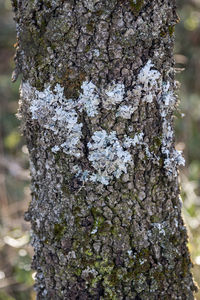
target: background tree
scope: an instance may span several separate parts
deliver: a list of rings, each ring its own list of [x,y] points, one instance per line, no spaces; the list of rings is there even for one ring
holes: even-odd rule
[[[173,53],[173,29],[177,19],[174,1],[164,2],[159,0],[151,1],[93,1],[12,1],[16,17],[18,37],[17,62],[14,80],[18,73],[22,73],[21,98],[20,112],[24,134],[29,148],[32,180],[32,201],[26,216],[26,220],[31,220],[33,232],[33,244],[35,251],[33,266],[37,271],[36,287],[39,299],[192,299],[195,288],[190,271],[191,264],[186,244],[187,237],[181,216],[181,204],[179,193],[177,167],[184,162],[180,152],[174,149],[173,114],[176,104]]]

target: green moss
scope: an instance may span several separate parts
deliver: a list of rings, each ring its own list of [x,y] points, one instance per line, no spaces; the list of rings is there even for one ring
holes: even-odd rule
[[[103,275],[108,274],[110,275],[111,274],[113,269],[114,269],[114,263],[109,261],[107,258],[105,259],[100,263],[99,267],[98,272]]]
[[[114,237],[120,236],[119,235],[119,231],[117,227],[118,226],[112,226],[110,231]]]
[[[99,226],[98,233],[102,235],[107,235],[110,231],[112,227],[112,225],[108,223],[103,221],[100,225],[99,223]]]
[[[43,0],[44,3],[47,8],[51,8],[52,7],[51,2],[52,1],[45,1]]]
[[[43,83],[44,82],[41,82],[38,78],[35,82],[35,87],[40,91],[42,91],[44,86]]]
[[[126,200],[127,199],[128,201],[130,194],[129,193],[125,193],[121,195],[122,200]]]
[[[75,223],[77,227],[80,227],[81,223],[81,217],[77,216],[75,216]]]
[[[169,35],[172,36],[175,30],[175,26],[173,25],[171,25],[168,27]]]
[[[60,162],[61,154],[62,153],[58,152],[56,154],[55,152],[54,158],[55,156],[55,161],[56,163]]]
[[[67,196],[69,196],[71,192],[70,191],[67,185],[65,184],[63,184],[61,190],[62,188],[62,192]]]
[[[142,259],[143,259],[143,258],[148,260],[150,256],[150,252],[149,248],[144,248],[138,253],[138,257]]]
[[[170,235],[169,241],[176,247],[179,243],[179,238],[178,240],[177,236],[172,235],[171,237]]]
[[[85,252],[86,255],[90,256],[94,255],[93,254],[88,248]]]
[[[98,228],[99,227],[104,223],[104,219],[105,220],[103,216],[98,216],[100,217],[97,217],[94,223],[94,226],[95,224]]]
[[[73,214],[75,215],[81,212],[81,210],[80,206],[76,206],[74,207],[73,208]]]
[[[120,287],[119,286],[121,282],[129,283],[133,281],[137,282],[138,278],[141,274],[148,274],[150,267],[150,261],[149,263],[150,255],[150,250],[147,248],[143,249],[138,253],[136,253],[136,257],[130,259],[130,263],[127,268],[116,266],[115,262],[109,257],[104,256],[104,257],[97,255],[91,250],[87,238],[85,238],[89,236],[84,234],[82,238],[81,245],[87,244],[87,246],[82,255],[78,264],[78,268],[73,269],[76,276],[80,276],[83,270],[88,268],[95,269],[98,273],[97,277],[89,274],[87,277],[87,281],[90,287],[96,288],[101,281],[104,287],[105,295],[106,299],[118,299],[116,293],[116,287]],[[80,248],[79,243],[74,240],[73,245],[73,249]],[[97,208],[93,208],[94,215],[99,217],[99,213]],[[152,278],[156,280],[160,273],[152,274]]]
[[[92,22],[89,22],[86,26],[87,31],[92,32],[94,29],[94,21],[90,21]]]
[[[100,208],[93,206],[91,209],[91,214],[93,215],[94,219],[102,215],[102,212]]]
[[[139,253],[135,253],[134,258],[131,258],[129,261],[127,270],[129,270],[127,273],[123,274],[124,281],[130,281],[134,279],[135,280],[137,279],[137,275],[138,277],[141,273],[143,274],[148,273],[150,269],[150,250],[147,248],[143,248]]]
[[[163,270],[165,271],[158,271],[156,270],[152,272],[151,276],[158,284],[158,285],[162,284],[163,280],[164,282],[165,276],[165,272],[167,271]]]
[[[119,282],[119,278],[118,274],[119,276],[118,272],[118,268],[113,268],[111,273],[108,277],[108,278],[107,282],[108,281],[110,286],[114,286]]]
[[[17,0],[12,0],[12,5],[15,11],[16,9],[17,11],[18,6],[17,5]]]
[[[162,167],[163,167],[164,163],[164,159],[163,158],[159,158],[159,166]]]
[[[123,277],[123,281],[128,282],[132,281],[133,280],[135,276],[134,277],[134,272],[130,271],[131,272],[127,272]]]
[[[117,300],[118,298],[118,297],[115,291],[114,291],[110,288],[109,287],[105,287],[105,293],[106,299],[111,300]]]
[[[101,277],[102,276],[97,276],[93,278],[92,278],[91,282],[91,286],[94,288],[96,288],[96,287],[98,283],[99,281],[100,283]]]
[[[53,231],[55,240],[58,241],[60,241],[63,236],[65,232],[67,227],[66,228],[66,224],[63,224],[57,223],[55,224],[54,225],[54,229]]]
[[[75,276],[81,276],[82,271],[88,268],[96,270],[99,275],[95,276],[88,274],[87,279],[88,285],[93,289],[97,287],[101,281],[105,291],[104,295],[106,299],[117,299],[116,291],[116,287],[120,286],[121,281],[122,282],[130,284],[132,281],[137,283],[142,273],[145,279],[151,270],[151,263],[150,259],[151,255],[149,248],[145,248],[138,252],[135,251],[133,257],[127,257],[127,267],[117,266],[114,260],[110,257],[106,255],[103,257],[95,253],[91,244],[91,238],[97,240],[95,234],[91,234],[91,229],[87,230],[81,223],[82,218],[78,216],[80,212],[80,203],[77,203],[73,208],[73,212],[76,216],[75,221],[77,228],[76,232],[73,236],[73,240],[72,249],[75,251],[80,253],[80,256],[77,256],[76,263],[77,267],[73,265],[74,270],[73,271]],[[109,227],[106,233],[107,223],[102,213],[102,208],[94,206],[90,209],[90,216],[92,215],[94,222],[92,228],[97,228],[97,235],[103,234],[112,235],[114,239],[117,239],[120,230],[118,225]],[[151,275],[152,280],[155,280],[160,286],[166,277],[164,272],[155,270]],[[64,227],[60,224],[56,224],[55,228],[56,234],[64,232]],[[157,222],[157,216],[152,216],[152,221]]]
[[[109,226],[105,221],[105,219],[102,214],[101,210],[96,207],[92,207],[91,209],[91,213],[93,217],[94,221],[93,225],[93,229],[91,229],[96,231],[96,233],[102,234],[106,234],[109,230],[110,227]]]
[[[181,266],[182,267],[181,270],[182,276],[185,277],[187,275],[188,271],[189,263],[190,263],[188,258],[186,257],[182,257],[182,261]]]
[[[154,215],[150,217],[151,222],[154,223],[158,223],[160,221],[160,217],[155,215]]]
[[[88,45],[86,45],[85,50],[86,54],[88,51],[89,53],[90,47],[89,43]]]
[[[158,154],[157,153],[159,150],[162,144],[162,138],[158,136],[157,136],[153,138],[153,143],[149,148],[151,153],[152,151],[154,154]]]
[[[160,34],[161,37],[166,37],[167,34],[166,31],[161,31]]]
[[[127,270],[121,267],[116,267],[115,263],[107,257],[102,258],[99,256],[97,256],[88,249],[85,251],[86,257],[85,259],[81,259],[81,265],[85,268],[89,266],[97,271],[99,275],[94,278],[88,278],[90,285],[94,287],[103,277],[103,284],[107,292],[108,299],[113,299],[115,298],[110,298],[113,292],[112,288],[114,288],[119,285],[121,281],[126,282],[130,282],[133,280],[137,280],[137,277],[142,273],[147,273],[150,267],[149,258],[149,249],[145,248],[138,253],[137,257],[133,259],[129,259],[131,263]],[[88,260],[87,257],[90,257],[93,256],[93,259]]]
[[[159,148],[162,144],[162,137],[156,136],[156,138],[155,136],[153,140],[155,145]]]
[[[142,0],[136,0],[136,4],[135,1],[131,0],[129,0],[129,1],[131,8],[131,9],[135,15],[138,15],[140,12],[142,8],[144,1]]]
[[[101,16],[103,14],[103,10],[99,10],[95,12],[96,16]]]

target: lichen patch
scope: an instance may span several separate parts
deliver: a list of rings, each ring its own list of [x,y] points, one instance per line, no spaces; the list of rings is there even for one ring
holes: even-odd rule
[[[104,184],[108,184],[110,179],[114,178],[112,177],[119,178],[123,173],[127,173],[127,167],[132,163],[132,159],[131,155],[128,151],[124,150],[114,131],[109,134],[104,130],[101,131],[98,131],[94,133],[91,140],[88,144],[89,152],[89,160],[96,171],[96,173],[92,175],[91,180],[94,181],[99,181]]]

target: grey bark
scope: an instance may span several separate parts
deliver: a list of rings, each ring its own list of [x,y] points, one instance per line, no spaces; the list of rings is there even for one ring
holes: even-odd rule
[[[37,271],[36,282],[37,299],[194,299],[193,293],[196,289],[191,274],[191,261],[187,246],[187,234],[181,215],[181,204],[177,168],[183,160],[174,147],[173,124],[173,112],[176,107],[173,50],[174,41],[173,28],[177,21],[175,1],[148,0],[115,0],[105,1],[79,0],[58,1],[38,0],[12,0],[17,26],[16,74],[22,73],[21,96],[19,114],[22,121],[22,128],[30,154],[32,200],[25,218],[32,224],[32,242],[35,252],[33,260],[33,268]]]

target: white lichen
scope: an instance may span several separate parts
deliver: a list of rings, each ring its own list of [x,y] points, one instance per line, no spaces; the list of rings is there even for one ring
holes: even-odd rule
[[[78,115],[76,111],[76,107],[77,105],[75,101],[71,99],[66,99],[64,95],[64,88],[57,84],[52,92],[49,85],[42,92],[33,87],[27,82],[22,84],[22,96],[27,98],[25,99],[30,102],[30,111],[32,114],[32,119],[37,121],[41,127],[52,132],[56,137],[59,142],[65,139],[65,143],[61,142],[53,147],[51,151],[55,153],[59,151],[61,147],[65,153],[79,158],[81,156],[81,152],[79,148],[81,149],[81,144],[80,140],[82,136],[82,132],[81,130],[83,125],[78,120]]]
[[[176,160],[179,166],[180,165],[185,166],[185,160],[183,156],[182,155],[182,151],[175,150],[176,154]]]
[[[132,256],[133,255],[133,251],[132,250],[128,250],[127,252],[129,256]]]
[[[107,110],[110,110],[118,104],[124,101],[125,88],[124,84],[118,83],[114,83],[114,82],[108,86],[103,90],[94,85],[92,82],[84,81],[81,86],[82,92],[79,97],[77,101],[79,109],[79,111],[85,110],[88,116],[89,117],[93,117],[97,116],[100,112],[100,104],[102,104],[103,108]],[[123,105],[120,109],[119,107],[118,113],[121,117],[129,119],[134,111],[137,109],[130,106]]]
[[[148,158],[152,158],[152,154],[149,149],[148,145],[145,145],[145,151],[146,155]]]
[[[132,164],[132,158],[129,152],[124,150],[117,137],[115,130],[109,134],[104,130],[100,131],[96,131],[91,138],[91,142],[88,143],[89,154],[88,158],[96,172],[96,173],[91,176],[90,180],[94,181],[98,181],[104,184],[108,184],[110,179],[113,179],[113,177],[118,178],[123,174],[121,173],[127,173],[127,169],[128,165]]]
[[[81,276],[82,274],[82,276],[87,282],[88,277],[91,275],[95,278],[98,274],[98,273],[94,268],[90,268],[89,265],[84,271],[83,269]]]
[[[100,53],[99,49],[95,49],[93,50],[94,56],[99,57]]]
[[[66,256],[67,260],[76,259],[76,255],[75,251],[73,251],[69,252]]]
[[[55,146],[51,148],[52,152],[57,153],[59,150],[60,152],[60,147],[56,145]]]
[[[145,89],[149,89],[151,87],[155,85],[157,85],[157,80],[161,79],[160,78],[160,72],[154,69],[152,71],[152,69],[154,66],[151,61],[152,60],[148,60],[148,61],[145,66],[141,69],[138,75],[138,81],[143,84]]]
[[[141,95],[143,101],[147,103],[151,103],[156,100],[159,106],[159,110],[162,121],[162,141],[161,150],[164,157],[164,166],[167,175],[171,178],[174,176],[177,176],[177,165],[184,165],[184,159],[181,154],[181,153],[174,149],[174,132],[172,126],[172,115],[174,111],[176,104],[177,99],[173,92],[170,82],[164,82],[161,73],[155,69],[153,64],[150,59],[146,64],[140,71],[137,78],[135,88],[136,92]],[[145,149],[147,157],[157,161],[159,158],[149,151],[149,147],[146,143]]]
[[[121,105],[118,109],[116,113],[116,117],[121,117],[125,119],[130,119],[131,117],[135,110],[136,111],[137,109],[138,108],[130,105]]]
[[[170,83],[168,82],[163,82],[162,85],[162,93],[158,100],[159,107],[160,113],[162,120],[162,131],[163,135],[162,140],[162,145],[161,150],[164,156],[165,156],[164,163],[164,167],[168,176],[171,178],[174,176],[177,176],[177,166],[185,164],[185,160],[182,156],[181,152],[174,149],[174,132],[172,126],[171,116],[175,108],[176,102],[176,98],[174,94],[171,89]]]
[[[105,91],[105,97],[103,101],[103,104],[104,108],[110,109],[112,106],[120,103],[124,100],[125,88],[124,84],[118,83],[113,83],[113,84],[108,86]]]
[[[154,228],[158,229],[159,234],[161,234],[165,236],[166,234],[165,229],[166,225],[164,221],[163,223],[153,223]]]
[[[125,138],[123,144],[124,147],[126,148],[130,148],[132,146],[136,146],[138,144],[143,144],[143,140],[144,134],[143,132],[141,133],[135,134],[134,138],[126,137]]]
[[[84,108],[86,112],[89,117],[93,117],[99,113],[98,111],[98,107],[100,102],[100,98],[99,93],[97,88],[92,82],[84,81],[81,87],[83,91],[80,95],[78,101],[79,106],[81,112]]]
[[[84,1],[84,6],[90,11],[94,11],[95,10],[95,6],[97,2],[100,2],[97,0],[86,0],[88,1]]]
[[[160,72],[152,68],[155,66],[152,63],[150,59],[146,64],[140,71],[138,75],[137,82],[137,88],[142,90],[143,92],[143,96],[142,100],[148,103],[149,103],[153,102],[154,98],[156,98],[157,95],[156,95],[160,85],[161,79],[162,81]]]
[[[91,234],[96,234],[98,231],[98,226],[96,226],[91,232]]]
[[[83,170],[85,171],[82,171],[77,174],[76,173],[76,177],[79,177],[79,181],[80,180],[83,182],[87,182],[89,178],[91,172],[87,170]]]
[[[53,134],[57,143],[50,149],[54,153],[61,151],[68,155],[79,158],[83,155],[82,134],[82,130],[83,124],[79,121],[79,117],[78,113],[85,111],[88,117],[92,118],[97,116],[102,108],[108,110],[115,110],[116,117],[120,117],[126,119],[131,119],[132,115],[139,108],[140,98],[143,102],[150,103],[157,101],[162,122],[162,139],[161,152],[164,157],[164,166],[166,173],[170,178],[173,174],[177,175],[177,165],[184,165],[184,160],[180,152],[174,149],[174,136],[171,117],[173,113],[176,103],[176,98],[169,82],[164,82],[161,73],[155,69],[153,63],[149,60],[146,64],[140,71],[133,86],[133,90],[125,91],[125,84],[113,82],[104,88],[95,86],[91,81],[84,81],[81,86],[81,92],[77,100],[67,99],[64,95],[64,88],[57,84],[52,91],[48,84],[43,91],[39,91],[27,82],[22,84],[21,93],[23,98],[30,103],[30,110],[33,120],[37,120],[40,126]],[[129,149],[134,152],[134,147],[143,146],[146,154],[148,158],[158,162],[160,158],[150,152],[148,143],[144,142],[144,133],[136,133],[134,138],[125,135],[122,141],[118,140],[115,130],[109,133],[104,130],[100,130],[94,132],[88,145],[88,158],[94,171],[88,170],[82,170],[82,166],[74,172],[76,177],[83,182],[89,181],[94,182],[99,182],[107,186],[113,178],[119,178],[123,173],[127,173],[128,166],[133,164],[132,158]],[[129,131],[133,131],[133,126]]]
[[[108,185],[110,180],[110,177],[105,175],[104,176],[99,174],[92,173],[89,178],[90,181],[96,183],[94,182],[99,182],[104,185]]]
[[[167,158],[165,158],[164,162],[164,166],[168,173],[168,175],[171,175],[175,173],[173,172],[176,172],[175,168],[177,165],[181,165],[184,166],[185,164],[185,160],[182,155],[182,152],[177,150],[173,150],[172,153],[168,152],[167,151],[167,155],[166,153]]]

